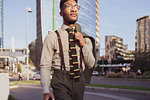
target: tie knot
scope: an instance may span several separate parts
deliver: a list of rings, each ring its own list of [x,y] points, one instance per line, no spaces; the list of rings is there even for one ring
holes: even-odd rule
[[[68,33],[75,31],[72,29],[74,28],[68,28],[66,29]]]

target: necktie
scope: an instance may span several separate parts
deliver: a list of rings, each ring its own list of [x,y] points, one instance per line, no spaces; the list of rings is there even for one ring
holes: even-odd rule
[[[70,75],[71,79],[74,79],[76,83],[78,81],[79,81],[80,76],[79,73],[80,71],[78,67],[78,59],[76,49],[76,45],[74,36],[73,32],[74,34],[72,27],[71,29],[67,29],[67,30],[69,34],[69,39],[68,37],[69,41],[68,39],[69,43],[69,56],[70,70]]]

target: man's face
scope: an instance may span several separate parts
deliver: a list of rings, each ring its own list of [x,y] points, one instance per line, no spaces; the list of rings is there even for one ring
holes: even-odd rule
[[[63,14],[61,14],[64,20],[64,23],[71,24],[73,24],[77,21],[78,17],[78,13],[79,7],[76,2],[77,1],[72,0],[68,0],[68,1],[64,3],[63,9],[61,13]]]

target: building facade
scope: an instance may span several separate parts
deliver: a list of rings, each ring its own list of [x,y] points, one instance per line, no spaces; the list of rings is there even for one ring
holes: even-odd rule
[[[3,29],[3,0],[0,0],[0,48],[3,48],[4,46],[4,42]]]
[[[123,43],[123,39],[119,37],[113,36],[106,36],[105,39],[105,57],[108,61],[110,64],[112,60],[132,60],[133,58],[133,52],[127,50],[127,45]]]
[[[135,45],[135,50],[138,51],[149,51],[150,49],[150,17],[149,16],[145,16],[136,20],[137,26],[136,33],[135,42],[136,40]]]
[[[59,4],[60,4],[60,0],[36,0],[37,18],[37,38],[35,43],[36,43],[35,49],[36,53],[36,65],[39,69],[40,58],[41,58],[42,45],[45,38],[48,33],[48,31],[53,31],[59,28],[60,28],[63,23],[63,19],[62,18],[59,14],[60,13],[60,9]],[[78,0],[78,3],[81,7],[79,13],[79,15],[77,23],[79,23],[81,25],[82,29],[82,31],[90,35],[95,38],[96,36],[96,0]]]

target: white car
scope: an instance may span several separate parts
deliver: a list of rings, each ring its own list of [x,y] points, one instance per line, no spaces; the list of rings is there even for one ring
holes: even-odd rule
[[[35,80],[40,80],[41,78],[40,71],[38,71],[34,73],[33,78]],[[52,79],[52,73],[51,71],[50,79]]]
[[[99,74],[98,71],[93,71],[92,75],[98,75]]]
[[[36,80],[40,80],[41,78],[40,79],[41,75],[40,77],[40,71],[36,72],[35,73],[33,76],[33,79]]]

